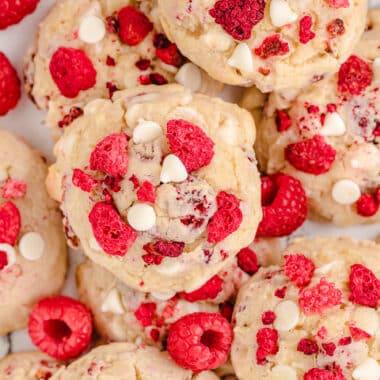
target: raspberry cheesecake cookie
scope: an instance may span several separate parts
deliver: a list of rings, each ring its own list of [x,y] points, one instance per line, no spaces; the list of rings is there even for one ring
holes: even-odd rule
[[[380,11],[371,11],[369,26],[355,52],[342,64],[338,73],[330,78],[321,81],[310,88],[304,90],[294,100],[289,102],[284,98],[272,93],[264,109],[263,119],[259,124],[258,139],[256,150],[261,168],[269,174],[282,172],[295,177],[301,181],[308,198],[309,209],[312,216],[331,221],[339,225],[349,225],[363,223],[372,223],[380,221],[379,203],[380,199],[380,95],[379,91],[380,81]]]
[[[380,274],[379,256],[380,246],[373,242],[365,241],[360,242],[347,238],[320,238],[312,239],[302,238],[294,240],[285,250],[282,265],[262,269],[241,289],[235,306],[233,318],[235,322],[234,334],[235,338],[232,349],[232,362],[239,379],[302,379],[306,380],[327,379],[352,379],[357,380],[380,379],[379,326]]]
[[[0,336],[19,328],[26,327],[29,312],[39,298],[58,292],[63,282],[66,269],[66,248],[64,235],[62,230],[61,217],[57,204],[49,198],[44,186],[47,170],[45,158],[38,152],[33,150],[19,138],[5,131],[0,131],[0,306]]]
[[[315,0],[311,1],[295,0],[201,0],[197,1],[187,0],[158,0],[160,16],[164,29],[171,40],[175,42],[183,54],[208,72],[213,77],[231,85],[255,85],[264,92],[294,88],[301,88],[317,81],[326,75],[337,71],[339,63],[343,62],[352,51],[364,29],[367,7],[366,0]]]
[[[255,137],[254,123],[248,112],[222,100],[193,93],[179,85],[140,87],[115,94],[113,100],[96,100],[85,107],[83,116],[77,119],[56,146],[57,163],[51,167],[48,184],[51,194],[62,201],[62,209],[65,215],[67,230],[78,238],[85,252],[93,261],[109,270],[129,286],[142,291],[166,293],[195,290],[233,260],[240,250],[251,243],[261,216],[259,179],[252,147]]]
[[[39,27],[34,45],[28,54],[25,65],[26,90],[39,108],[48,109],[47,124],[54,128],[54,132],[59,136],[59,130],[69,126],[73,120],[82,114],[84,105],[92,99],[111,97],[115,90],[150,84],[161,85],[170,82],[177,81],[196,91],[215,94],[222,90],[222,85],[212,80],[193,64],[187,63],[174,44],[170,42],[162,32],[158,19],[155,2],[148,0],[136,1],[120,0],[116,1],[100,0],[58,0]]]

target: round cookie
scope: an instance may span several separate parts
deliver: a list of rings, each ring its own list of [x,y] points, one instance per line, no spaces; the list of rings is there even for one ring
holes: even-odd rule
[[[134,1],[122,0],[59,0],[53,7],[39,26],[34,44],[26,57],[25,66],[26,90],[39,108],[48,109],[47,125],[54,128],[55,135],[59,136],[59,130],[68,126],[77,117],[83,113],[83,105],[96,98],[107,98],[118,89],[130,88],[142,84],[162,84],[176,81],[188,86],[193,90],[212,94],[216,94],[222,90],[222,85],[208,77],[204,72],[185,60],[174,45],[167,40],[158,21],[156,6],[153,0]]]
[[[50,379],[53,374],[58,371],[59,368],[63,366],[63,363],[61,363],[40,352],[34,351],[36,352],[27,352],[11,354],[0,361],[0,378],[3,380],[44,380]]]
[[[292,88],[302,88],[319,80],[326,75],[337,71],[339,63],[343,62],[352,51],[364,29],[367,7],[367,2],[363,0],[315,0],[306,2],[298,0],[273,0],[269,1],[259,0],[158,0],[160,16],[163,26],[169,38],[174,41],[185,56],[208,72],[211,76],[225,83],[244,86],[255,85],[263,92],[277,91]]]
[[[167,293],[182,291],[190,292],[198,288],[229,263],[240,250],[251,243],[261,216],[259,177],[252,148],[255,136],[254,123],[249,113],[232,104],[200,94],[193,94],[178,84],[135,88],[116,93],[113,100],[96,100],[85,107],[83,116],[75,120],[55,148],[57,163],[51,167],[48,186],[53,197],[61,200],[67,228],[77,236],[86,254],[96,263],[106,268],[128,285],[141,291]]]
[[[358,241],[348,238],[301,238],[293,241],[285,250],[283,265],[261,269],[239,292],[233,315],[235,338],[231,353],[233,365],[240,380],[251,379],[350,379],[359,380],[380,378],[379,328],[380,272],[379,256],[380,246],[370,241]]]
[[[29,147],[24,141],[6,131],[0,131],[0,285],[0,336],[12,331],[26,326],[30,310],[40,298],[57,293],[63,284],[66,268],[66,247],[58,205],[49,198],[44,185],[47,172],[46,159],[38,152]]]
[[[380,178],[379,174],[380,160],[380,97],[379,93],[380,77],[380,11],[370,11],[368,28],[354,53],[340,68],[339,73],[304,90],[293,100],[272,93],[265,107],[263,116],[258,128],[256,151],[261,168],[269,174],[281,172],[292,175],[301,181],[308,197],[309,209],[312,216],[331,221],[338,225],[349,225],[363,223],[372,223],[380,221],[379,203],[380,199],[379,194]]]

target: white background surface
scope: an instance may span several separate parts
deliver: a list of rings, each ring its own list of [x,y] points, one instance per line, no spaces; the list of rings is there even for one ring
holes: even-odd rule
[[[10,130],[25,137],[31,144],[42,151],[51,160],[53,160],[52,150],[53,142],[50,136],[50,132],[44,125],[44,112],[37,110],[29,99],[24,94],[16,110],[11,112],[5,117],[0,117],[0,128]],[[41,0],[36,12],[22,21],[21,24],[11,27],[4,31],[0,31],[0,50],[4,52],[12,62],[17,69],[22,79],[22,73],[23,57],[28,47],[32,42],[34,32],[38,24],[55,0]],[[341,229],[335,227],[328,224],[319,224],[310,222],[306,222],[304,226],[293,235],[300,236],[304,235],[313,236],[349,236],[364,239],[374,239],[380,236],[380,224],[369,226],[364,226]],[[24,329],[10,335],[11,351],[21,351],[33,348]],[[71,252],[71,262],[72,266],[68,278],[64,291],[65,294],[74,295],[75,293],[74,277],[73,276],[75,264],[80,258],[80,254]],[[2,353],[2,348],[6,348],[6,340],[0,339],[0,358]],[[374,7],[376,6],[380,8],[380,0],[373,0],[368,2]]]

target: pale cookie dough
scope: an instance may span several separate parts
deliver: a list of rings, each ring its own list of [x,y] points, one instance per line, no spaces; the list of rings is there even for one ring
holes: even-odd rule
[[[130,343],[113,343],[108,345],[100,346],[81,358],[75,361],[67,367],[59,370],[50,380],[92,379],[123,380],[218,380],[219,378],[210,371],[194,374],[190,371],[183,369],[173,362],[166,352],[161,352],[157,349],[152,347],[139,347]]]
[[[369,14],[368,28],[354,53],[345,64],[341,66],[340,72],[329,79],[324,79],[310,88],[303,90],[294,100],[289,102],[286,97],[271,94],[265,107],[262,120],[259,124],[256,151],[261,169],[269,174],[283,172],[300,179],[306,191],[311,216],[331,221],[338,225],[347,225],[380,222],[380,214],[378,210],[380,199],[376,199],[376,191],[380,185],[380,96],[379,92],[380,76],[380,10],[372,10]],[[356,82],[364,84],[362,90],[353,95],[339,89],[344,78],[354,87],[354,81],[346,75],[350,62],[354,62],[352,69],[357,72],[364,71]],[[301,168],[290,159],[287,152],[291,144],[302,142],[309,144],[309,148],[301,147],[298,154],[298,162],[303,162],[302,155],[309,160],[306,168]],[[326,169],[316,175],[312,172],[305,172],[316,165],[314,159],[326,165]],[[312,149],[310,142],[320,140]],[[283,120],[282,124],[278,121],[281,111]],[[359,61],[362,69],[355,66]],[[364,206],[365,213],[359,210]],[[334,153],[335,157],[331,156],[331,149]],[[372,204],[373,212],[369,211]]]
[[[264,92],[294,88],[302,88],[319,80],[324,76],[335,72],[338,68],[338,64],[342,62],[349,56],[364,30],[367,7],[366,0],[314,0],[310,1],[300,0],[243,0],[158,0],[160,16],[163,26],[169,38],[174,41],[185,56],[208,72],[211,76],[227,84],[248,86],[255,85]]]
[[[57,204],[49,198],[44,185],[47,172],[46,159],[38,152],[29,147],[23,140],[6,131],[0,131],[0,336],[12,331],[26,326],[30,310],[39,299],[59,292],[64,280],[66,268],[66,248],[64,235],[62,229],[61,216]]]
[[[364,380],[380,378],[380,345],[379,313],[380,287],[380,264],[379,260],[380,246],[370,241],[358,241],[348,238],[301,238],[293,241],[284,251],[283,266],[274,266],[261,269],[239,292],[233,316],[235,338],[231,353],[233,365],[239,380],[263,379],[274,380],[285,379],[289,380],[323,378]]]
[[[67,127],[82,111],[85,104],[96,98],[107,98],[116,88],[120,90],[138,85],[143,81],[147,81],[150,74],[159,74],[162,78],[157,79],[157,83],[163,80],[169,82],[177,81],[193,90],[213,95],[219,93],[223,87],[219,82],[213,80],[204,72],[191,63],[187,63],[182,57],[176,65],[167,64],[156,56],[156,49],[153,44],[154,37],[163,31],[158,20],[155,0],[130,1],[126,0],[58,0],[39,27],[34,44],[26,57],[24,72],[27,92],[39,108],[49,110],[46,122],[48,126],[53,127],[53,133],[58,137],[63,128]],[[84,52],[92,63],[96,72],[96,84],[89,89],[80,91],[78,95],[73,98],[64,97],[53,80],[49,67],[53,54],[61,47],[78,49]],[[136,45],[132,46],[122,42],[117,32],[113,32],[112,28],[117,28],[117,15],[120,9],[127,6],[133,6],[145,13],[154,25],[152,31],[140,42]],[[149,61],[139,69],[135,64],[143,59]]]
[[[1,380],[49,380],[53,374],[57,372],[59,368],[63,366],[63,364],[51,358],[45,354],[35,351],[37,352],[27,352],[11,354],[0,361],[0,376]]]
[[[51,167],[47,185],[53,197],[61,200],[67,226],[78,238],[85,252],[93,261],[109,270],[129,286],[142,291],[165,293],[184,291],[193,291],[231,262],[239,251],[251,243],[261,216],[259,177],[252,148],[255,137],[254,123],[249,113],[235,105],[199,94],[194,94],[179,85],[141,87],[116,93],[113,100],[96,100],[85,107],[83,116],[77,119],[56,146],[57,163]],[[89,160],[97,168],[95,147],[104,146],[105,151],[115,149],[115,154],[104,153],[110,163],[109,173],[123,167],[123,174],[117,179],[98,170],[89,170]],[[168,122],[172,128],[170,133],[181,135],[190,127],[194,131],[170,149],[166,134]],[[72,178],[79,173],[90,182],[88,193],[73,185]],[[189,165],[190,175],[178,155],[185,159],[203,160],[208,154],[209,164]],[[139,196],[144,184],[150,186],[154,202],[150,202]],[[110,212],[117,225],[115,231],[102,224]],[[162,253],[156,244],[170,244],[176,252]],[[127,145],[121,150],[108,139],[124,140]],[[118,248],[128,234],[133,237],[126,244]],[[209,148],[214,143],[213,152]],[[179,124],[185,124],[184,130]]]

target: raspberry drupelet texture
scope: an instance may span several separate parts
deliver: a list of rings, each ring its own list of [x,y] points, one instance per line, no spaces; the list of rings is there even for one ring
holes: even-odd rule
[[[25,17],[30,14],[34,12],[40,0],[2,0],[0,4],[0,30],[7,28],[7,27],[18,23]]]
[[[98,181],[91,176],[80,169],[75,169],[73,170],[72,181],[73,185],[79,188],[83,191],[85,192],[89,192],[97,185]]]
[[[193,302],[206,300],[215,299],[222,290],[224,281],[220,276],[216,275],[209,280],[201,287],[192,292],[188,293],[183,292],[181,295],[184,299],[190,302]]]
[[[6,199],[8,198],[11,199],[15,199],[22,198],[25,196],[27,189],[27,185],[24,181],[20,180],[14,179],[9,178],[4,185],[2,189],[2,197]]]
[[[15,244],[21,228],[21,218],[20,213],[16,205],[10,201],[3,204],[0,208],[0,243],[4,243],[9,244],[13,246]]]
[[[306,44],[310,41],[315,38],[316,34],[312,31],[313,24],[313,20],[311,16],[304,16],[300,21],[300,28],[299,35],[300,41],[302,44]]]
[[[252,250],[250,248],[246,247],[247,248],[244,248],[239,252],[237,257],[238,265],[244,272],[250,275],[252,275],[258,271],[259,267],[256,253]]]
[[[267,362],[267,357],[270,355],[274,355],[278,352],[279,348],[278,343],[279,335],[276,329],[268,328],[262,328],[257,332],[256,339],[257,345],[256,356],[256,360],[258,365],[265,365]]]
[[[271,57],[277,56],[281,56],[286,54],[290,51],[289,45],[286,41],[282,41],[279,34],[275,34],[264,39],[260,46],[254,49],[254,53],[258,56],[263,59],[267,59]]]
[[[310,370],[304,375],[304,380],[336,380],[334,374],[331,372],[327,370],[323,369],[314,368]]]
[[[309,259],[303,255],[299,254],[295,254],[291,255],[285,255],[284,271],[285,275],[298,287],[304,287],[310,284],[312,278],[315,270],[315,266],[313,262]]]

